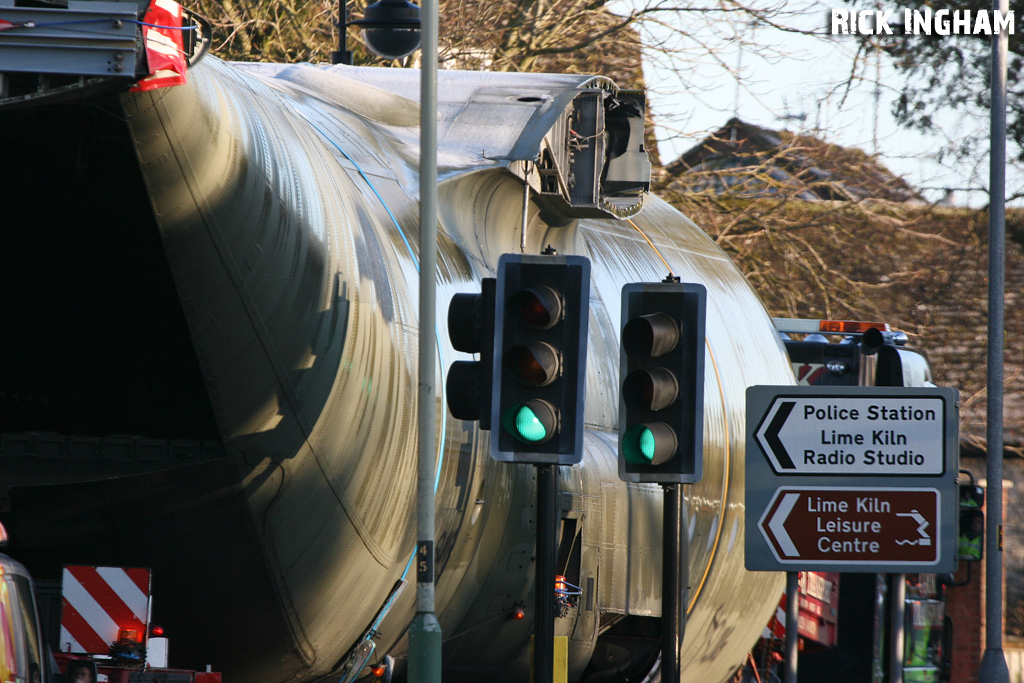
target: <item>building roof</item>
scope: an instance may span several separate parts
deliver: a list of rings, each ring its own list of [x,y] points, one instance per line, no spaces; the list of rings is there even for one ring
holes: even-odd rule
[[[666,167],[665,185],[671,188],[693,192],[710,191],[715,194],[733,194],[739,196],[782,194],[806,201],[880,199],[897,202],[920,200],[920,195],[904,181],[863,151],[832,144],[810,135],[767,129],[734,118]]]

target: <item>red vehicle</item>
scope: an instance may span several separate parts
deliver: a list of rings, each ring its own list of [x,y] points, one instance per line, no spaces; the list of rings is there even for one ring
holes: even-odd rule
[[[831,681],[881,681],[885,679],[886,629],[892,627],[890,613],[898,575],[848,574],[841,588],[839,573],[800,572],[798,626],[800,656],[815,664],[801,671],[801,679]],[[907,336],[882,322],[812,320],[775,318],[773,322],[783,339],[798,384],[815,386],[932,386],[930,366],[923,354],[906,346]],[[944,602],[933,575],[908,575],[905,580],[906,645],[903,660],[906,680],[941,681],[940,646],[943,629]],[[765,634],[748,659],[748,666],[736,674],[739,681],[771,680],[784,653],[786,595],[782,596],[775,616],[765,629]],[[846,660],[860,662],[864,670],[844,666]],[[845,606],[840,620],[840,593]],[[847,630],[840,639],[840,623]],[[923,594],[920,586],[933,587]]]
[[[66,566],[60,594],[51,597],[60,599],[60,624],[48,624],[39,615],[56,614],[58,610],[40,608],[36,587],[26,569],[13,559],[0,554],[0,681],[7,683],[49,683],[62,680],[66,683],[145,683],[158,680],[167,683],[221,683],[221,674],[167,668],[167,640],[160,629],[149,624],[151,601],[148,570],[135,568],[76,566]],[[0,525],[0,546],[5,545],[6,533]]]

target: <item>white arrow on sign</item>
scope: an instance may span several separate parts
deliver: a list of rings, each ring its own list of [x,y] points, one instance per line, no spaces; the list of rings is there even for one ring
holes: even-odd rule
[[[879,476],[940,475],[944,472],[945,450],[945,405],[942,396],[781,395],[774,398],[755,433],[755,439],[777,474],[872,475]]]
[[[798,550],[784,527],[790,513],[802,495],[799,493],[786,493],[768,525],[784,554],[788,557],[799,557],[800,555]]]

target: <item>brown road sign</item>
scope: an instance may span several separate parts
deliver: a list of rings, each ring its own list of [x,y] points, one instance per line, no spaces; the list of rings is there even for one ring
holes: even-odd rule
[[[809,562],[845,566],[865,564],[934,565],[940,558],[939,512],[940,508],[940,492],[932,488],[898,488],[780,487],[759,521],[759,527],[777,561],[781,563],[805,564]]]

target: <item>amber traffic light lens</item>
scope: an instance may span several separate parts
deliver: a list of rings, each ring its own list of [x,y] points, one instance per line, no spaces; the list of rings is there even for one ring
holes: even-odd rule
[[[562,369],[561,354],[552,346],[544,342],[536,342],[512,347],[506,357],[506,363],[518,380],[528,385],[538,387],[546,386],[554,381],[561,375]]]

